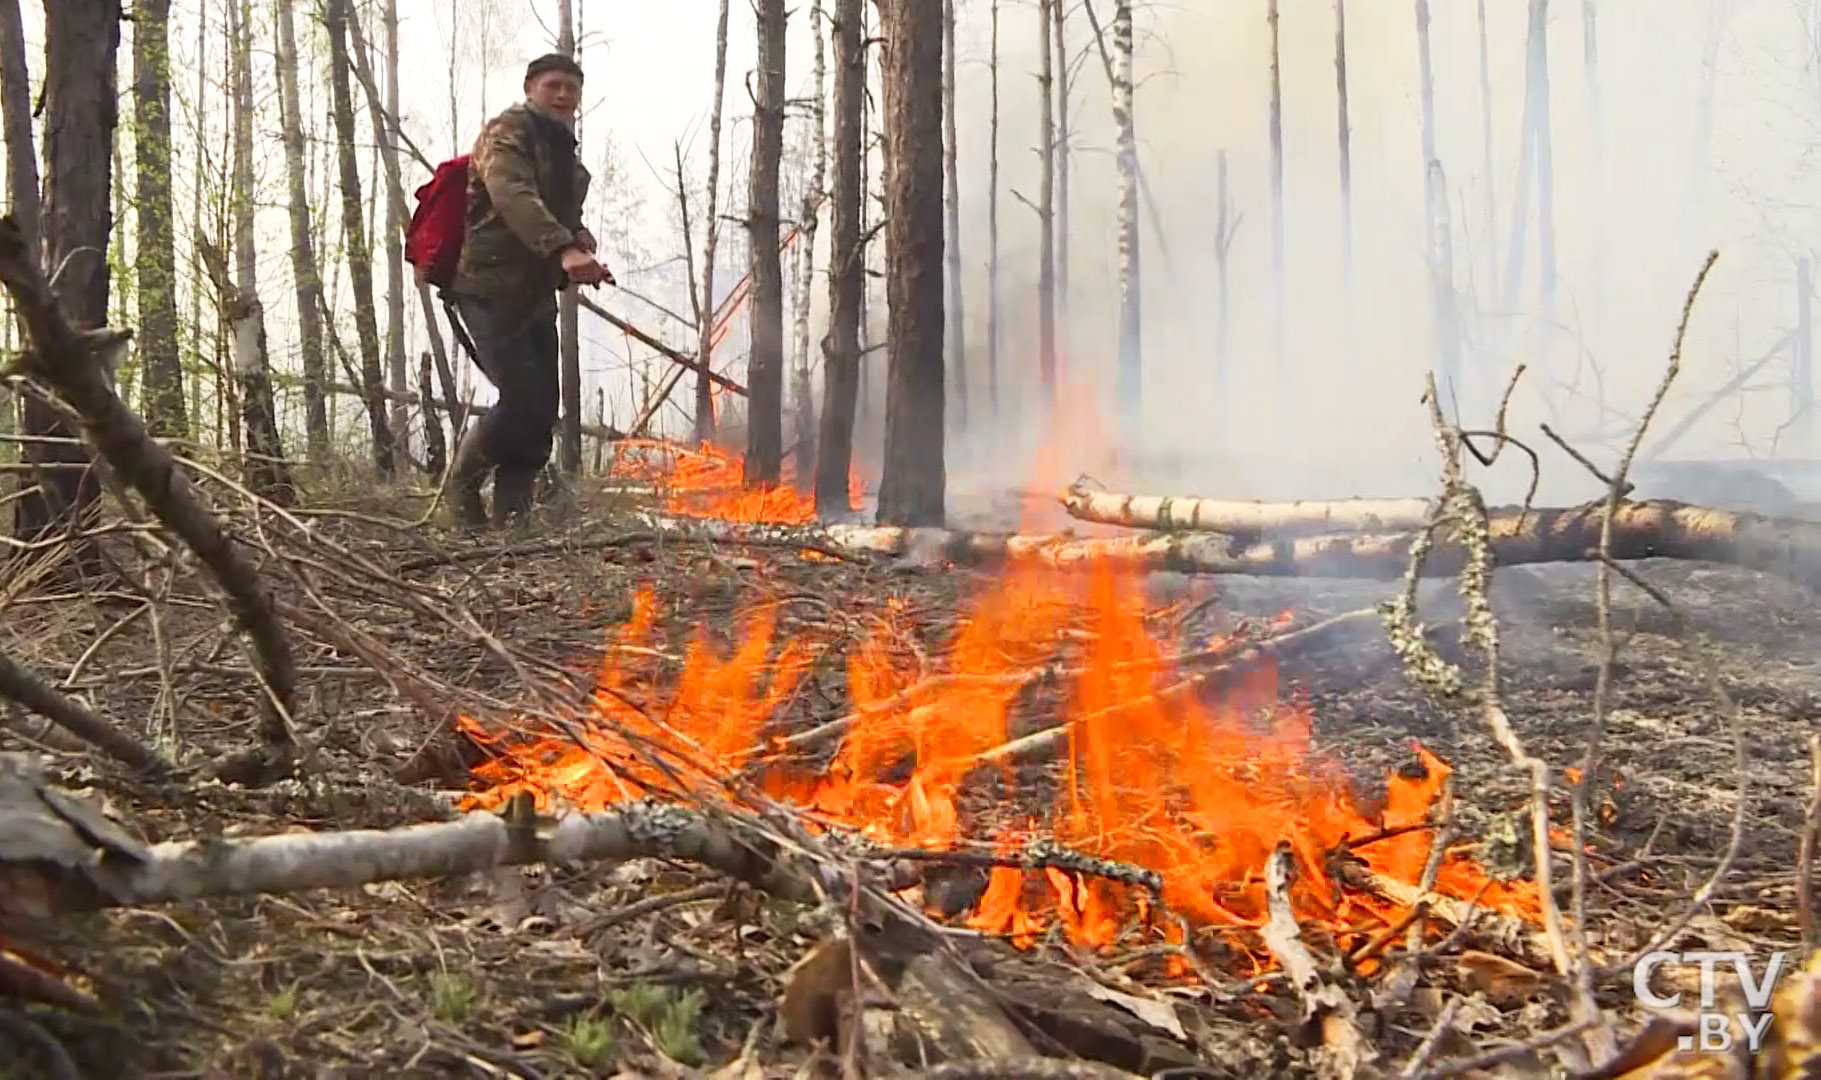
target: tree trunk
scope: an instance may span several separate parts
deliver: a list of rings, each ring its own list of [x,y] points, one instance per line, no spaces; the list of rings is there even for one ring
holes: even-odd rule
[[[18,0],[0,0],[0,115],[0,126],[3,130],[8,172],[6,187],[10,211],[22,231],[28,250],[42,258],[41,186],[34,132],[32,90],[21,11]]]
[[[411,389],[411,381],[405,338],[405,291],[408,286],[402,250],[403,233],[409,218],[402,191],[396,185],[385,185],[385,210],[384,249],[388,274],[386,300],[387,313],[386,354],[391,383],[400,390]],[[382,14],[384,38],[385,113],[391,123],[373,125],[381,158],[389,154],[396,155],[398,143],[397,119],[400,113],[398,19],[396,0],[384,0]],[[402,449],[408,437],[410,414],[402,407],[394,411],[390,424]]]
[[[315,250],[306,170],[305,147],[293,0],[277,0],[274,4],[282,138],[286,170],[292,264],[301,353],[307,453],[310,460],[323,462],[331,451],[323,384],[327,379],[322,318],[323,287]]]
[[[1460,385],[1459,342],[1452,313],[1453,291],[1451,255],[1444,254],[1444,246],[1451,248],[1451,237],[1442,235],[1438,219],[1448,214],[1445,199],[1437,186],[1443,172],[1437,155],[1434,86],[1430,30],[1430,10],[1428,0],[1415,0],[1415,18],[1419,65],[1419,88],[1424,208],[1425,258],[1431,286],[1431,311],[1435,354],[1438,360],[1438,383],[1449,393],[1460,395],[1469,389]]]
[[[697,373],[695,392],[694,423],[696,440],[701,443],[712,439],[716,429],[712,392],[713,384],[707,373],[712,368],[716,306],[714,293],[715,265],[718,234],[718,198],[730,0],[721,0],[717,26],[713,95],[710,117],[708,173],[703,217],[704,238],[697,355],[703,366]]]
[[[1354,239],[1352,197],[1351,140],[1346,33],[1346,0],[1334,0],[1335,26],[1334,62],[1337,86],[1340,218],[1344,286],[1350,306],[1354,283]]]
[[[1606,156],[1603,101],[1599,74],[1597,12],[1595,0],[1582,0],[1582,35],[1592,179],[1588,189],[1590,243],[1593,249],[1593,268],[1590,294],[1584,309],[1597,348],[1604,343],[1602,331],[1606,321],[1606,289],[1608,260],[1606,214]]]
[[[1496,202],[1497,188],[1493,149],[1494,137],[1491,77],[1490,73],[1489,40],[1486,15],[1486,0],[1477,0],[1477,18],[1482,136],[1482,184],[1484,193],[1483,218],[1484,239],[1481,246],[1486,250],[1486,277],[1483,295],[1498,295],[1497,221]]]
[[[1268,0],[1267,17],[1270,39],[1268,126],[1272,215],[1270,247],[1271,313],[1275,363],[1280,387],[1287,383],[1286,320],[1284,155],[1283,151],[1278,0]]]
[[[888,367],[884,460],[877,518],[883,525],[940,526],[944,518],[945,478],[944,456],[943,271],[941,114],[942,52],[940,6],[927,0],[877,0],[883,44],[883,129],[887,143],[884,211],[887,237]]]
[[[154,435],[187,435],[183,372],[177,341],[174,211],[171,172],[169,29],[170,0],[137,0],[134,13],[133,52],[135,118],[134,137],[137,231],[135,270],[138,293],[138,348],[144,390],[141,409]]]
[[[1554,206],[1553,145],[1548,60],[1548,0],[1530,0],[1529,21],[1529,72],[1537,88],[1534,137],[1537,169],[1538,289],[1539,360],[1544,364],[1541,373],[1546,374],[1549,342],[1554,336],[1555,300],[1557,278]]]
[[[943,0],[944,63],[943,76],[944,166],[946,185],[946,224],[947,310],[949,378],[955,390],[958,430],[966,430],[968,409],[968,386],[963,317],[963,280],[960,235],[957,113],[955,95],[957,69],[955,0]]]
[[[860,317],[864,267],[860,225],[863,194],[861,134],[866,75],[866,61],[862,22],[863,0],[835,0],[832,33],[834,66],[828,324],[822,340],[824,387],[814,496],[818,515],[831,518],[851,511],[849,483],[859,383]]]
[[[1790,420],[1789,424],[1796,436],[1794,447],[1799,454],[1813,452],[1811,434],[1815,428],[1812,299],[1812,263],[1810,257],[1804,256],[1798,260],[1796,270],[1796,327],[1792,344]]]
[[[109,240],[112,230],[111,185],[111,146],[117,119],[116,69],[122,11],[118,0],[58,0],[45,6],[46,70],[43,97],[47,164],[41,222],[46,266],[58,269],[57,292],[66,316],[76,328],[98,328],[106,324],[110,291]],[[27,443],[27,463],[54,466],[41,477],[40,490],[19,500],[15,527],[21,540],[37,540],[73,521],[80,523],[94,505],[100,490],[92,472],[55,466],[87,463],[92,460],[83,443]],[[24,423],[26,435],[59,439],[79,439],[79,432],[65,423],[59,411],[29,395],[25,401]],[[86,542],[79,547],[86,564],[93,550]]]
[[[1040,117],[1039,122],[1039,153],[1041,172],[1038,209],[1039,225],[1039,269],[1038,274],[1039,362],[1045,414],[1053,417],[1056,404],[1055,226],[1054,221],[1055,169],[1055,128],[1053,114],[1053,51],[1050,46],[1052,30],[1052,6],[1062,0],[1038,0]]]
[[[1223,148],[1217,152],[1217,212],[1215,252],[1217,268],[1216,344],[1215,353],[1217,388],[1222,386],[1229,373],[1230,355],[1230,291],[1229,258],[1232,242],[1238,227],[1237,217],[1234,213],[1229,181],[1228,152]]]
[[[815,413],[811,369],[811,310],[819,210],[825,191],[828,150],[825,117],[826,70],[824,36],[823,0],[811,0],[809,15],[813,45],[813,87],[811,97],[812,172],[800,205],[797,293],[793,301],[794,342],[793,413],[795,446],[792,471],[798,489],[813,493],[816,455]]]
[[[290,505],[295,495],[278,430],[263,311],[257,283],[258,251],[255,232],[257,196],[253,167],[253,115],[252,36],[249,0],[228,0],[228,26],[232,52],[233,212],[235,275],[232,290],[223,290],[234,336],[234,360],[246,454],[242,472],[249,488],[283,505]]]
[[[1069,107],[1071,83],[1065,42],[1066,0],[1051,0],[1051,19],[1054,55],[1052,71],[1056,101],[1054,234],[1055,238],[1055,290],[1058,328],[1062,338],[1061,351],[1067,355],[1069,330],[1071,216],[1070,212],[1071,130]]]
[[[1119,344],[1119,400],[1127,438],[1136,438],[1141,405],[1142,372],[1141,265],[1139,238],[1136,141],[1134,130],[1134,50],[1131,0],[1116,0],[1112,22],[1113,49],[1116,61],[1113,94],[1113,116],[1115,131],[1115,153],[1118,176]]]
[[[347,266],[354,294],[356,328],[359,340],[362,381],[374,444],[375,463],[381,473],[391,475],[397,471],[398,462],[384,394],[385,382],[374,302],[371,257],[363,221],[355,123],[349,77],[351,61],[348,45],[349,0],[326,0],[326,21],[330,46],[330,76],[333,118],[337,136],[344,239]]]
[[[989,59],[990,97],[990,133],[988,211],[988,265],[987,378],[990,415],[996,419],[999,413],[999,390],[998,386],[1001,312],[999,226],[999,160],[1000,138],[999,75],[999,0],[991,0]]]
[[[573,474],[580,470],[582,455],[582,383],[580,355],[578,288],[571,283],[565,285],[559,296],[559,343],[562,417],[560,439],[560,464],[563,471]],[[573,0],[558,0],[558,50],[573,58],[577,52]],[[582,112],[578,109],[576,129],[579,144]]]
[[[782,451],[783,334],[783,280],[780,254],[779,187],[785,107],[786,19],[785,0],[758,0],[754,5],[757,22],[757,53],[747,218],[751,281],[750,335],[747,451],[743,464],[743,484],[750,488],[771,488],[781,479]]]
[[[198,9],[195,68],[194,109],[189,142],[194,147],[193,164],[195,178],[191,184],[192,263],[196,248],[195,237],[200,236],[204,227],[203,166],[202,150],[204,134],[202,118],[207,116],[209,75],[207,61],[210,23],[208,7],[204,5]],[[200,377],[205,353],[205,337],[201,300],[204,289],[192,288],[190,292],[190,362],[195,366],[195,376],[191,381],[190,415],[199,436],[205,427],[203,389],[204,379]]]

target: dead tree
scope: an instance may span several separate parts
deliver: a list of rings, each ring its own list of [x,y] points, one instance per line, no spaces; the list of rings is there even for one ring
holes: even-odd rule
[[[1415,20],[1419,65],[1419,87],[1424,207],[1425,258],[1431,286],[1431,315],[1436,355],[1439,361],[1439,382],[1446,392],[1460,393],[1459,341],[1452,312],[1453,290],[1451,254],[1444,254],[1444,245],[1451,249],[1451,238],[1443,234],[1439,219],[1447,214],[1445,199],[1437,186],[1443,172],[1437,154],[1433,67],[1431,52],[1429,0],[1415,0]]]
[[[1518,290],[1522,283],[1528,225],[1526,211],[1534,183],[1538,240],[1539,326],[1548,327],[1553,318],[1556,271],[1555,260],[1553,165],[1547,58],[1548,0],[1529,0],[1527,33],[1526,96],[1520,130],[1520,155],[1508,253],[1502,285],[1501,310],[1515,310]]]
[[[178,347],[170,104],[169,23],[170,0],[137,0],[134,10],[133,53],[137,245],[134,253],[138,316],[138,346],[143,386],[142,408],[151,429],[161,435],[187,435],[183,371]]]
[[[1228,152],[1223,148],[1217,152],[1217,213],[1215,243],[1217,271],[1216,348],[1216,386],[1221,386],[1228,373],[1230,340],[1230,290],[1229,257],[1233,241],[1239,226],[1239,216],[1235,211],[1230,190]]]
[[[706,373],[712,365],[715,322],[714,278],[718,232],[718,199],[721,156],[721,135],[726,67],[729,0],[721,0],[717,28],[713,94],[710,117],[708,173],[702,222],[704,234],[697,354],[704,368],[698,372],[695,389],[695,438],[700,443],[713,438],[716,426],[711,381]]]
[[[324,386],[327,376],[322,318],[323,288],[312,231],[310,198],[308,188],[294,12],[295,0],[274,0],[282,141],[286,171],[292,265],[302,367],[307,458],[320,462],[328,457],[330,444]]]
[[[354,292],[356,328],[359,342],[361,380],[374,443],[375,462],[382,475],[397,472],[398,459],[387,411],[384,372],[381,365],[379,334],[375,315],[371,255],[363,220],[355,123],[349,75],[351,63],[348,44],[349,0],[326,0],[325,18],[330,46],[330,77],[333,120],[337,135],[342,219],[348,271]]]
[[[887,144],[884,211],[887,246],[888,374],[883,472],[880,485],[878,518],[881,523],[909,526],[939,526],[943,523],[945,491],[944,434],[942,163],[941,144],[942,10],[927,0],[877,0],[882,40],[883,130]]]
[[[783,330],[783,282],[780,251],[779,186],[785,113],[786,13],[785,0],[755,0],[758,43],[747,217],[751,280],[750,350],[748,368],[749,405],[747,450],[743,464],[743,484],[751,489],[775,487],[781,478],[782,454]]]
[[[118,0],[60,0],[45,7],[46,70],[42,106],[45,123],[46,174],[41,212],[44,263],[58,272],[58,291],[65,313],[77,329],[98,329],[106,324],[110,288],[109,245],[113,222],[111,198],[111,151],[117,116],[116,77],[121,15]],[[25,396],[24,432],[36,439],[25,446],[26,463],[45,468],[36,487],[17,500],[16,530],[21,540],[39,540],[57,528],[84,523],[100,495],[94,472],[80,468],[91,457],[57,406],[35,394]],[[100,570],[86,541],[77,547],[86,572]]]
[[[1267,15],[1270,37],[1268,126],[1272,215],[1270,247],[1271,312],[1275,358],[1280,382],[1288,376],[1283,367],[1287,362],[1286,347],[1285,210],[1279,29],[1279,0],[1268,0]]]
[[[1118,360],[1119,370],[1119,402],[1129,437],[1139,416],[1142,375],[1141,263],[1139,242],[1137,156],[1134,122],[1134,50],[1131,0],[1116,0],[1112,22],[1113,51],[1115,56],[1113,111],[1118,189],[1119,330]]]
[[[253,166],[253,114],[252,37],[248,0],[228,0],[228,26],[232,51],[233,222],[235,265],[234,284],[229,288],[224,267],[220,282],[234,341],[234,366],[247,456],[242,468],[249,487],[283,506],[292,502],[295,495],[278,430],[263,308],[258,292],[255,226],[256,193]]]
[[[582,396],[580,355],[578,286],[566,281],[559,297],[559,358],[561,409],[559,462],[562,470],[572,474],[579,471],[582,458]],[[573,58],[576,50],[573,0],[558,0],[558,51]],[[582,112],[578,110],[576,120],[578,144]]]
[[[943,0],[943,63],[944,170],[946,181],[946,218],[947,312],[949,377],[955,389],[958,429],[966,429],[968,400],[963,312],[963,290],[960,233],[957,117],[955,100],[957,65],[955,0]]]
[[[1483,239],[1482,246],[1486,252],[1486,279],[1483,287],[1486,295],[1498,295],[1498,262],[1495,238],[1497,234],[1497,187],[1493,151],[1494,137],[1489,40],[1486,12],[1486,0],[1477,0],[1477,20],[1482,137]]]
[[[411,383],[405,339],[405,305],[406,273],[402,249],[403,233],[409,218],[402,190],[393,185],[385,185],[384,250],[387,266],[386,312],[387,320],[385,347],[390,383],[395,389],[408,390]],[[384,0],[381,9],[384,37],[385,99],[387,116],[399,116],[399,54],[397,0]],[[374,134],[382,158],[389,152],[396,156],[399,133],[394,125],[374,124]],[[403,407],[394,409],[389,425],[403,450],[409,429],[409,414]]]
[[[1593,249],[1593,278],[1585,311],[1596,337],[1605,320],[1608,255],[1605,218],[1606,166],[1603,99],[1599,74],[1597,11],[1595,0],[1582,0],[1582,40],[1591,160],[1592,181],[1588,189],[1590,242]]]
[[[834,78],[831,181],[828,327],[822,340],[824,388],[816,464],[815,499],[818,514],[827,517],[849,513],[849,483],[860,374],[860,322],[864,272],[861,221],[863,195],[862,132],[866,71],[862,0],[835,0],[832,31]]]
[[[1334,0],[1335,31],[1334,58],[1337,92],[1340,220],[1344,285],[1349,302],[1352,296],[1354,280],[1354,240],[1352,199],[1350,105],[1347,66],[1346,23],[1346,0]]]
[[[1039,0],[1039,87],[1040,91],[1039,152],[1041,171],[1039,198],[1036,209],[1039,220],[1039,271],[1038,276],[1039,360],[1044,406],[1052,416],[1056,405],[1056,301],[1055,221],[1054,214],[1056,137],[1053,113],[1053,52],[1050,47],[1052,6],[1061,0]]]
[[[999,247],[999,161],[1000,139],[999,76],[999,0],[991,0],[990,16],[989,73],[990,82],[988,228],[988,260],[987,383],[990,414],[996,419],[999,411],[998,385],[1001,313]]]
[[[41,260],[43,249],[41,226],[41,185],[33,125],[34,108],[21,9],[18,0],[0,0],[0,127],[3,131],[7,165],[6,192],[11,211],[25,239],[27,249],[35,260]]]
[[[816,454],[815,412],[811,371],[811,348],[810,319],[819,211],[825,192],[828,152],[825,113],[826,68],[824,38],[823,0],[811,0],[809,15],[813,48],[810,137],[812,170],[800,203],[799,222],[797,293],[793,300],[793,344],[794,368],[792,386],[794,439],[793,474],[799,490],[813,492]]]
[[[1808,256],[1798,258],[1796,269],[1796,327],[1791,345],[1790,398],[1790,416],[1788,424],[1798,433],[1797,447],[1802,453],[1812,450],[1808,435],[1815,428],[1812,301],[1813,297],[1812,262]]]
[[[1069,329],[1071,215],[1070,210],[1070,191],[1072,147],[1070,113],[1071,81],[1066,42],[1067,0],[1051,0],[1051,21],[1054,55],[1052,62],[1056,125],[1054,138],[1055,170],[1054,225],[1055,245],[1055,289],[1059,328],[1063,338],[1063,350],[1066,354]]]

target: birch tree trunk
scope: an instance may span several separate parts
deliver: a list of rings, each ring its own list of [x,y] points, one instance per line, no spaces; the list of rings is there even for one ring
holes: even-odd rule
[[[138,292],[138,349],[144,389],[141,407],[149,428],[154,434],[182,436],[188,433],[183,373],[177,335],[175,254],[170,105],[169,22],[170,0],[137,0],[134,10],[133,48],[137,241],[134,269]]]
[[[574,474],[580,470],[582,458],[582,395],[580,356],[578,286],[566,281],[559,297],[559,358],[561,395],[560,466],[563,472]],[[558,51],[572,58],[576,52],[576,42],[573,0],[558,0]],[[582,110],[577,111],[578,154]]]
[[[1555,303],[1557,277],[1554,205],[1553,146],[1548,59],[1548,0],[1529,0],[1529,78],[1535,82],[1537,107],[1533,132],[1537,168],[1538,288],[1539,360],[1546,374],[1549,345],[1554,333]]]
[[[1347,66],[1346,0],[1334,0],[1335,29],[1334,60],[1337,90],[1340,220],[1344,286],[1350,310],[1354,283],[1354,240],[1352,194],[1350,108]]]
[[[1607,232],[1605,221],[1606,155],[1603,100],[1598,59],[1597,10],[1595,0],[1582,0],[1582,40],[1585,75],[1592,179],[1588,186],[1590,243],[1593,249],[1593,268],[1589,302],[1586,306],[1586,315],[1596,342],[1603,343],[1602,331],[1606,321],[1606,288],[1608,268]]]
[[[226,305],[234,338],[234,361],[246,455],[242,471],[249,488],[285,506],[295,499],[277,427],[275,402],[267,352],[267,338],[257,280],[257,250],[255,230],[257,195],[253,169],[253,114],[252,37],[249,0],[228,0],[228,27],[232,52],[233,191],[232,196],[236,277]]]
[[[209,8],[205,5],[198,9],[195,68],[194,109],[190,143],[193,147],[193,167],[195,179],[191,185],[191,205],[192,253],[196,247],[194,240],[203,230],[203,187],[204,163],[202,159],[203,117],[207,116],[209,79],[207,70],[209,18]],[[205,354],[201,299],[203,290],[192,287],[190,291],[190,327],[191,361],[196,370],[190,384],[191,394],[189,414],[199,437],[204,427],[202,361]]]
[[[1419,65],[1419,88],[1424,205],[1425,257],[1431,288],[1431,319],[1440,385],[1459,395],[1468,389],[1460,385],[1459,340],[1452,312],[1453,296],[1451,237],[1445,235],[1439,220],[1449,213],[1438,184],[1443,171],[1437,154],[1434,85],[1428,0],[1415,0],[1415,18]]]
[[[825,191],[828,156],[826,125],[826,73],[823,0],[811,0],[809,15],[813,45],[810,140],[812,173],[805,187],[799,213],[797,294],[793,301],[793,353],[795,365],[792,384],[794,438],[793,475],[800,491],[813,492],[816,456],[815,412],[811,368],[811,309],[819,210]]]
[[[822,342],[824,386],[815,486],[817,515],[831,518],[850,512],[848,480],[851,465],[859,383],[860,319],[864,267],[860,224],[863,195],[862,134],[866,65],[862,20],[863,0],[835,0],[832,31],[834,69],[828,323]]]
[[[942,8],[929,0],[877,0],[882,40],[883,130],[886,141],[885,215],[887,244],[888,364],[884,464],[879,493],[878,521],[884,525],[941,526],[945,513],[943,310],[942,39]]]
[[[1486,13],[1486,0],[1477,0],[1477,19],[1482,137],[1483,232],[1485,238],[1481,246],[1486,250],[1485,295],[1497,296],[1499,291],[1497,247],[1495,240],[1497,233],[1497,185],[1493,154],[1494,136],[1489,41]]]
[[[403,233],[409,218],[402,192],[396,185],[385,185],[385,211],[384,246],[388,278],[386,298],[387,315],[386,352],[391,384],[399,391],[409,391],[412,387],[405,338],[405,293],[407,281],[402,249]],[[373,125],[381,157],[396,155],[398,144],[397,118],[400,114],[397,0],[384,0],[381,12],[384,33],[385,113],[391,122]],[[408,442],[409,412],[401,405],[394,408],[390,423],[402,449]]]
[[[1278,0],[1268,0],[1267,14],[1270,36],[1268,127],[1272,216],[1270,247],[1271,314],[1275,362],[1280,389],[1287,378],[1285,248],[1285,208]]]
[[[301,353],[307,458],[320,463],[331,453],[324,385],[328,375],[324,348],[323,311],[323,287],[315,249],[307,177],[294,10],[295,0],[274,0],[282,141],[286,169],[292,264]]]
[[[111,146],[117,119],[117,61],[121,15],[118,0],[58,0],[46,6],[44,26],[46,63],[42,105],[45,127],[46,174],[40,218],[46,266],[60,269],[57,291],[67,317],[78,329],[104,326],[109,308],[109,243],[113,222],[111,202]],[[71,523],[82,524],[98,498],[99,488],[90,471],[55,466],[87,463],[92,460],[78,433],[57,410],[28,395],[23,412],[25,435],[76,441],[26,444],[26,462],[48,466],[38,490],[18,499],[15,522],[20,540],[36,540]],[[84,573],[101,569],[91,544],[84,540],[76,549]]]
[[[1070,260],[1071,225],[1070,202],[1071,158],[1072,147],[1069,102],[1071,89],[1065,31],[1067,0],[1051,0],[1051,20],[1054,54],[1052,71],[1056,100],[1054,233],[1055,237],[1055,288],[1058,329],[1061,336],[1061,352],[1067,353],[1069,336]]]
[[[1141,266],[1139,238],[1136,141],[1134,127],[1134,49],[1131,0],[1116,0],[1112,22],[1113,49],[1115,56],[1113,111],[1118,186],[1119,332],[1119,398],[1128,436],[1135,435],[1141,404],[1142,373]]]
[[[958,430],[966,430],[968,407],[968,386],[963,317],[963,287],[960,236],[957,115],[955,98],[957,66],[955,0],[943,0],[943,71],[944,167],[946,183],[946,218],[947,312],[949,377],[954,387]]]
[[[1229,258],[1232,241],[1238,227],[1230,190],[1228,152],[1223,148],[1217,153],[1217,212],[1215,253],[1217,266],[1216,356],[1216,386],[1221,389],[1230,372],[1230,291]]]
[[[330,46],[330,77],[333,120],[337,135],[344,239],[347,266],[354,294],[356,328],[359,341],[362,386],[371,426],[376,467],[382,474],[393,475],[399,466],[388,415],[377,322],[375,314],[371,256],[363,220],[355,122],[349,76],[351,61],[348,45],[349,0],[326,0],[326,21]]]
[[[722,123],[726,70],[729,0],[721,0],[717,28],[713,94],[710,117],[708,173],[703,217],[704,242],[701,272],[701,305],[697,355],[702,365],[697,374],[694,409],[695,440],[703,443],[713,438],[716,428],[712,393],[713,385],[708,373],[712,369],[716,306],[714,288],[716,252],[718,233],[718,203]]]
[[[1812,452],[1812,433],[1815,427],[1814,407],[1815,403],[1812,302],[1813,287],[1811,258],[1804,256],[1798,259],[1796,270],[1796,326],[1791,346],[1792,358],[1790,377],[1790,416],[1788,424],[1796,436],[1794,449],[1800,453]]]
[[[747,452],[743,463],[743,484],[750,488],[771,488],[781,479],[783,362],[783,284],[780,249],[779,176],[781,167],[785,105],[786,19],[785,0],[756,0],[757,55],[747,220],[752,285],[751,299]]]
[[[991,0],[990,12],[989,75],[990,82],[988,228],[988,259],[987,384],[990,415],[995,419],[999,416],[999,356],[1001,341],[1000,249],[999,244],[999,161],[1000,139],[999,70],[999,0]]]
[[[1038,285],[1040,374],[1046,415],[1053,416],[1056,404],[1056,379],[1055,244],[1054,211],[1056,137],[1053,113],[1053,51],[1050,47],[1054,4],[1061,0],[1038,0],[1040,116],[1039,123],[1039,152],[1041,172],[1038,212],[1039,222],[1039,268]]]

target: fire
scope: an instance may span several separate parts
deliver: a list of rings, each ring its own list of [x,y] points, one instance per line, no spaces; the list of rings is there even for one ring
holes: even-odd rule
[[[714,797],[742,774],[824,827],[855,828],[883,845],[946,850],[981,841],[1010,854],[1029,836],[1046,834],[1068,850],[1160,873],[1163,904],[1194,927],[1234,932],[1262,925],[1267,915],[1262,869],[1275,844],[1288,840],[1300,870],[1290,897],[1298,915],[1347,938],[1379,930],[1401,914],[1389,901],[1347,889],[1324,871],[1328,854],[1354,841],[1354,854],[1381,876],[1418,883],[1433,841],[1423,824],[1450,768],[1418,745],[1410,775],[1392,775],[1381,813],[1364,809],[1340,763],[1313,750],[1309,705],[1280,693],[1276,670],[1266,662],[1212,702],[1161,689],[1182,677],[1171,651],[1151,633],[1137,584],[1105,566],[1085,575],[1018,568],[976,595],[932,671],[922,671],[901,640],[902,603],[879,612],[884,629],[851,651],[846,664],[852,718],[830,765],[811,776],[778,734],[779,720],[821,646],[802,637],[777,640],[774,610],[761,605],[729,652],[714,649],[700,633],[688,643],[677,672],[658,671],[656,595],[646,587],[608,646],[591,715],[575,719],[583,746],[555,729],[501,736],[465,718],[463,728],[497,755],[477,768],[470,807],[493,807],[519,792],[593,811],[642,795]],[[1051,924],[1077,944],[1106,947],[1149,920],[1145,895],[1129,886],[1066,872],[995,868],[968,924],[1025,944]],[[1493,883],[1465,853],[1447,853],[1435,889],[1537,923],[1538,896],[1529,882]],[[1015,716],[1056,715],[1055,725],[1018,743],[1046,750],[1059,764],[1047,775],[1012,767]],[[1019,816],[1031,807],[1052,808],[1042,822]],[[666,767],[656,767],[634,748],[643,743]],[[1172,923],[1158,929],[1167,940],[1181,940]]]
[[[817,518],[813,496],[794,487],[794,474],[786,477],[786,484],[756,490],[744,487],[744,456],[705,442],[694,448],[659,440],[625,440],[616,444],[616,455],[611,473],[615,478],[649,484],[661,495],[666,514],[754,523],[801,525],[813,523]],[[859,508],[864,486],[857,469],[849,468],[849,509]]]

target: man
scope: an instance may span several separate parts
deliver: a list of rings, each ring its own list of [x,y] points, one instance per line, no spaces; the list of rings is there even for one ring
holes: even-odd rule
[[[595,286],[615,280],[597,258],[595,238],[579,223],[591,176],[577,159],[574,125],[583,83],[582,69],[568,56],[550,53],[529,63],[524,77],[525,98],[488,122],[473,147],[469,164],[464,241],[451,294],[473,342],[476,362],[498,391],[498,403],[464,436],[449,472],[449,500],[459,521],[471,527],[484,526],[489,518],[480,491],[490,469],[494,474],[493,521],[501,524],[528,513],[535,478],[550,456],[560,400],[556,291],[571,284]]]

